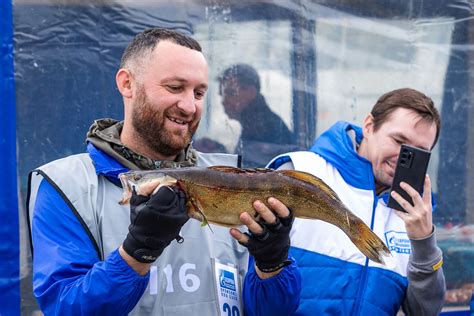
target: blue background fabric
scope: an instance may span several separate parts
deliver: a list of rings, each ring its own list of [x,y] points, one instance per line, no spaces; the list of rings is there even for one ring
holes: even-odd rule
[[[17,182],[16,137],[15,80],[14,82],[12,4],[11,0],[0,1],[0,83],[0,165],[2,169],[1,175],[3,192],[0,196],[0,252],[2,256],[0,263],[0,315],[20,315],[19,266],[19,228]]]

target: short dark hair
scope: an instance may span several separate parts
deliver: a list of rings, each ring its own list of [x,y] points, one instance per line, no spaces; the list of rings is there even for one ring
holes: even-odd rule
[[[374,131],[377,131],[388,119],[391,114],[398,108],[404,108],[413,111],[422,117],[422,119],[427,122],[434,122],[436,126],[436,136],[432,147],[434,147],[438,140],[441,126],[441,122],[440,115],[431,98],[420,92],[414,89],[408,88],[403,88],[387,92],[379,98],[372,109],[371,114],[373,117]]]
[[[260,79],[258,74],[256,70],[251,66],[247,64],[242,63],[240,64],[236,64],[231,66],[224,70],[218,78],[219,82],[221,82],[233,78],[237,79],[240,85],[245,86],[255,86],[257,91],[260,91]]]
[[[189,36],[183,34],[173,30],[162,28],[151,28],[153,29],[148,29],[136,35],[129,45],[128,45],[123,54],[121,59],[120,68],[125,68],[130,60],[131,60],[138,56],[143,57],[146,53],[150,53],[160,41],[166,40],[174,43],[197,51],[202,52],[202,48],[198,42]]]

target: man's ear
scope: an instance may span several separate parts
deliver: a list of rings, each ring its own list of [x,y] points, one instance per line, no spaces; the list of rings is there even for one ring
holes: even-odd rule
[[[133,95],[133,91],[132,87],[133,77],[129,70],[122,68],[120,69],[119,69],[116,75],[116,82],[119,92],[121,93],[124,98],[131,98]]]
[[[369,113],[365,119],[364,118],[364,122],[362,130],[364,136],[366,136],[373,131],[374,121],[373,121],[374,119],[372,115],[372,114]]]

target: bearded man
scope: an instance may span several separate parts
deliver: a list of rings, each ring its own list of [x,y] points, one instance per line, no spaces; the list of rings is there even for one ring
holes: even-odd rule
[[[124,102],[124,120],[120,122],[110,119],[96,120],[87,134],[87,153],[66,157],[43,166],[32,172],[30,178],[29,210],[32,226],[32,241],[34,253],[33,291],[45,315],[188,315],[219,315],[223,312],[241,315],[289,315],[295,311],[299,302],[300,276],[294,260],[288,257],[289,237],[293,217],[287,207],[277,200],[255,201],[252,209],[241,214],[241,222],[250,232],[213,226],[211,230],[201,228],[198,221],[188,221],[185,194],[176,187],[163,186],[156,192],[134,192],[130,207],[118,204],[122,194],[118,174],[131,170],[151,170],[160,168],[202,166],[215,164],[236,166],[238,159],[235,155],[199,153],[192,148],[191,140],[199,124],[208,83],[208,68],[199,43],[185,35],[165,29],[151,29],[138,34],[124,52],[115,80]],[[242,292],[239,285],[241,277],[244,281]],[[248,213],[259,215],[259,222]]]

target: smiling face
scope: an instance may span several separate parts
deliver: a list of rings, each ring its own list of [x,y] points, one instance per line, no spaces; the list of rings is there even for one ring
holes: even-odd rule
[[[363,133],[364,138],[358,149],[358,153],[372,163],[373,172],[375,177],[376,184],[382,186],[390,186],[392,183],[395,169],[401,145],[403,143],[428,150],[430,150],[434,144],[437,129],[435,123],[423,120],[420,115],[413,111],[403,108],[398,108],[390,114],[388,118],[376,131],[374,130],[373,117],[370,115],[364,120]]]
[[[198,51],[165,40],[158,43],[151,54],[149,61],[145,62],[138,73],[133,75],[132,93],[126,102],[124,131],[122,133],[122,142],[135,151],[154,159],[172,159],[189,144],[199,124],[203,107],[203,101],[208,82],[208,68],[203,55]]]
[[[132,114],[132,125],[137,133],[144,141],[150,149],[165,156],[174,156],[186,147],[191,140],[198,126],[199,119],[196,119],[196,115],[181,111],[176,107],[170,107],[163,110],[156,110],[146,93],[144,87],[140,86],[137,90],[137,98],[134,104]]]

